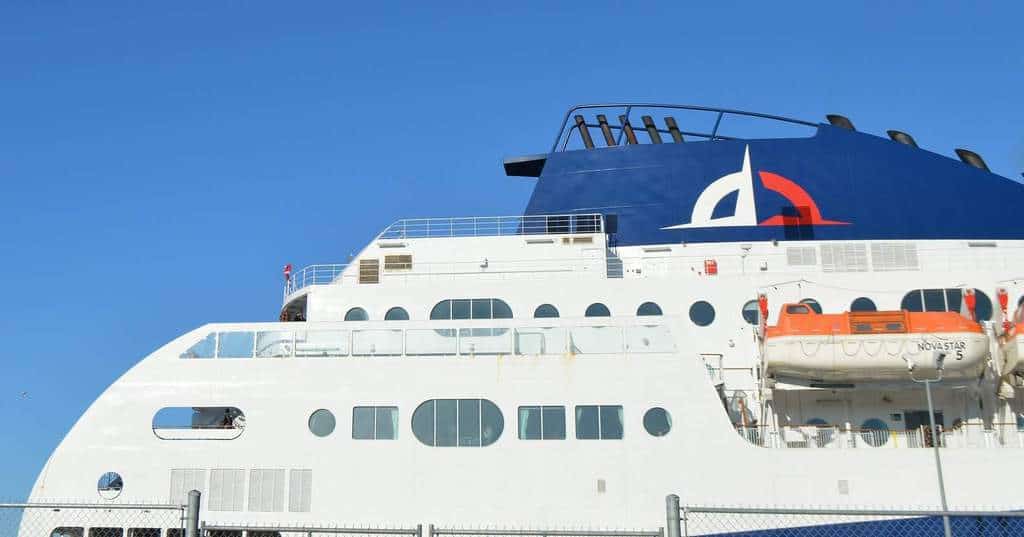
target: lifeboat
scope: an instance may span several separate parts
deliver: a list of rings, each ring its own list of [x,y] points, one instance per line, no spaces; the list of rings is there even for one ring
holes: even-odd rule
[[[937,353],[945,353],[943,377],[976,378],[984,368],[989,349],[988,339],[979,324],[953,312],[911,312],[905,311],[849,312],[837,314],[819,314],[805,304],[787,304],[782,307],[777,325],[765,328],[764,357],[769,375],[824,381],[863,381],[908,380],[907,359],[914,363],[916,375],[927,376],[933,371]]]

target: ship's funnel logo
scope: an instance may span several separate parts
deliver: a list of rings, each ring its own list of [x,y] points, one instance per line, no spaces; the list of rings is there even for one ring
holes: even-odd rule
[[[721,177],[709,185],[700,195],[694,205],[689,223],[670,226],[661,229],[677,229],[727,227],[764,226],[844,225],[849,223],[824,219],[814,199],[801,187],[793,181],[775,173],[764,171],[758,171],[761,184],[765,189],[775,192],[787,200],[791,205],[791,211],[780,213],[759,221],[755,202],[753,176],[750,163],[749,145],[744,152],[743,162],[740,170]],[[716,207],[726,198],[736,193],[735,209],[733,215],[714,217]]]

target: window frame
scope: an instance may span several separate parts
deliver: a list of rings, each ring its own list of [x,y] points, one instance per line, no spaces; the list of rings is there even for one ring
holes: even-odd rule
[[[522,405],[517,408],[517,438],[520,440],[530,441],[551,440],[565,440],[567,437],[567,422],[565,418],[566,405]],[[524,410],[528,411],[534,409],[537,411],[539,426],[539,437],[535,438],[528,438],[524,436],[524,431],[522,419],[522,414]],[[546,412],[550,410],[556,410],[560,411],[562,425],[561,436],[547,436],[544,425]]]
[[[365,308],[358,306],[353,306],[347,310],[343,318],[343,322],[365,322],[369,320],[369,315]],[[358,314],[361,313],[364,318],[360,319],[349,319],[350,315]]]
[[[584,317],[589,318],[598,318],[611,317],[611,312],[607,305],[601,302],[595,302],[587,306],[584,313]],[[596,312],[591,312],[592,308],[601,308],[603,309]]]
[[[623,405],[605,404],[586,404],[584,405],[575,405],[574,410],[574,424],[575,436],[577,440],[623,440],[625,435],[625,417]],[[587,408],[597,408],[597,421],[598,427],[597,432],[597,436],[592,438],[589,437],[585,438],[580,436],[581,430],[579,426],[580,419],[579,410]],[[617,437],[605,437],[604,417],[604,413],[609,410],[622,413],[622,419],[619,421],[620,425],[620,435]]]
[[[414,437],[421,443],[429,447],[488,447],[499,441],[504,431],[505,420],[500,408],[494,402],[484,398],[435,398],[422,401],[413,412],[411,419]],[[450,443],[438,444],[438,402],[454,402],[454,441]],[[476,443],[464,443],[462,435],[462,409],[464,403],[477,402],[476,408],[477,416]],[[416,431],[415,424],[417,417],[423,417],[420,413],[428,403],[431,409],[430,420],[432,426],[431,435],[431,443],[425,442]],[[485,422],[485,416],[492,412],[499,419],[495,422],[496,428],[494,438],[486,444],[484,434],[486,425],[492,425]],[[491,406],[485,408],[485,403]]]
[[[357,405],[352,407],[351,436],[353,440],[398,440],[398,428],[397,424],[401,422],[398,405]],[[356,413],[361,410],[369,410],[373,413],[371,417],[372,421],[373,429],[370,437],[356,436]],[[380,415],[381,411],[393,411],[395,418],[391,420],[395,425],[391,432],[393,436],[381,436],[380,425]]]

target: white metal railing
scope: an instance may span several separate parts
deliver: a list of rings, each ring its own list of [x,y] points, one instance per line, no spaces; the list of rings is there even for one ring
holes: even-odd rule
[[[748,427],[738,426],[736,430],[740,436],[756,446],[770,448],[848,449],[861,448],[895,449],[902,448],[924,448],[933,446],[927,426],[911,430],[856,429],[849,427],[804,425],[775,428],[758,426]],[[995,424],[990,427],[979,425],[964,425],[948,430],[940,428],[940,448],[1024,448],[1024,431],[1018,430],[1016,424]]]
[[[314,264],[303,268],[292,275],[286,281],[284,293],[287,296],[297,291],[310,285],[320,285],[329,284],[335,282],[348,265],[346,264]]]
[[[479,322],[460,327],[446,323],[433,326],[417,323],[412,327],[404,327],[398,322],[384,322],[361,328],[341,328],[337,322],[332,327],[314,326],[308,327],[301,323],[284,323],[262,330],[229,329],[213,331],[180,354],[183,359],[296,358],[327,358],[392,356],[401,357],[442,356],[463,357],[505,355],[532,356],[566,356],[600,354],[615,355],[676,352],[675,342],[668,325],[598,326],[488,326]],[[349,322],[345,325],[364,325],[360,322]]]
[[[521,235],[602,233],[604,228],[603,215],[595,213],[582,214],[469,217],[405,219],[393,223],[378,235],[377,239],[392,239],[446,237],[463,237]]]

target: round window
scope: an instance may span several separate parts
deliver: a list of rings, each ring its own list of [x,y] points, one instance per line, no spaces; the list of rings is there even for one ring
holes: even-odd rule
[[[822,314],[823,310],[820,304],[816,299],[810,298],[805,298],[800,301],[801,304],[807,305],[814,311],[818,314]]]
[[[874,447],[878,447],[887,443],[889,439],[889,432],[887,424],[883,421],[877,418],[872,418],[865,421],[861,427],[861,437],[866,443]]]
[[[355,307],[347,311],[344,317],[344,321],[368,321],[368,315],[364,309],[359,307]]]
[[[110,500],[114,499],[120,495],[123,489],[123,478],[116,472],[106,472],[100,476],[97,486],[97,489],[100,496],[105,499]]]
[[[393,307],[386,312],[385,316],[385,320],[390,321],[402,321],[409,320],[409,316],[407,312],[404,308],[400,307]]]
[[[553,305],[549,304],[542,304],[535,309],[534,316],[536,318],[558,318],[559,314],[558,310]]]
[[[757,300],[748,300],[743,306],[741,312],[742,317],[748,324],[757,325],[759,318],[759,305]]]
[[[650,408],[644,415],[643,420],[643,425],[647,432],[653,436],[658,437],[665,436],[671,429],[671,417],[666,409],[658,407]]]
[[[858,297],[852,301],[850,308],[850,312],[873,312],[877,311],[877,306],[870,298],[864,297]]]
[[[708,326],[715,320],[715,309],[711,304],[705,301],[697,301],[691,305],[689,312],[689,316],[692,322],[699,326]]]
[[[329,435],[334,431],[336,424],[335,416],[329,411],[325,409],[319,409],[312,413],[308,421],[309,430],[316,436],[321,437],[325,437]]]
[[[587,307],[585,314],[586,317],[609,317],[610,313],[609,309],[604,304],[600,303],[594,303]]]
[[[639,306],[637,312],[637,316],[661,316],[662,312],[661,308],[656,303],[650,302],[645,302]]]

